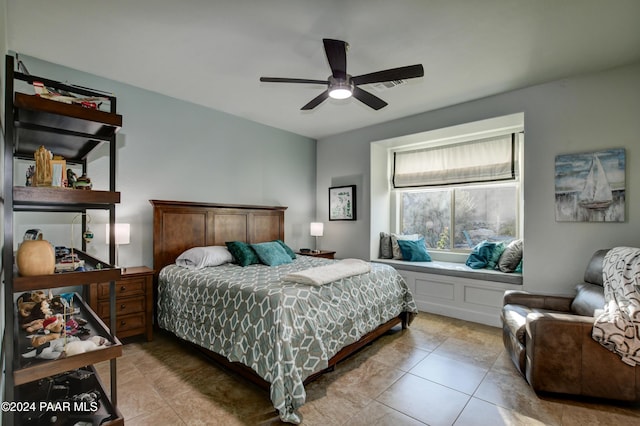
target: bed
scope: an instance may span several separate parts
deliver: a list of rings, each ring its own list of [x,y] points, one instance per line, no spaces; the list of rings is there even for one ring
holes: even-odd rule
[[[157,284],[157,324],[162,328],[195,345],[223,364],[269,390],[271,399],[282,421],[299,424],[301,417],[297,410],[305,401],[304,384],[333,367],[338,362],[400,323],[405,329],[417,313],[413,298],[405,282],[392,266],[376,263],[370,263],[370,272],[352,276],[323,285],[307,285],[283,279],[290,274],[323,266],[340,261],[297,255],[290,263],[274,266],[255,264],[243,267],[233,263],[199,269],[188,269],[174,264],[180,254],[193,247],[222,246],[229,241],[239,241],[252,244],[278,240],[284,241],[284,207],[233,205],[151,200],[154,212],[153,250]]]

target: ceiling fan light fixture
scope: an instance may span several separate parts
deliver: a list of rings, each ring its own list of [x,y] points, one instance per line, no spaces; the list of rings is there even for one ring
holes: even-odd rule
[[[329,84],[328,93],[330,98],[337,99],[346,99],[352,96],[353,92],[354,86],[351,80],[350,76],[348,76],[344,79],[337,79],[331,76],[329,79]]]
[[[347,88],[334,88],[329,92],[329,96],[334,99],[346,99],[353,95],[352,94],[351,90]]]

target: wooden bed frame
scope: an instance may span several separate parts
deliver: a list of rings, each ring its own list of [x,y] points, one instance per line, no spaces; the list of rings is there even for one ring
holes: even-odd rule
[[[178,256],[187,249],[194,247],[216,245],[225,245],[225,241],[243,241],[249,243],[258,243],[279,239],[284,241],[284,213],[287,207],[275,206],[233,205],[159,200],[149,200],[153,206],[153,254],[156,285],[159,271],[165,266],[173,264]],[[399,324],[405,329],[408,324],[408,315],[403,313],[364,336],[358,341],[343,348],[329,360],[328,368],[313,374],[305,380],[305,384],[313,380],[325,372],[333,370],[337,363],[371,342]],[[270,384],[257,375],[252,369],[240,363],[228,361],[225,357],[195,345],[199,349],[218,362],[264,388],[269,389]]]

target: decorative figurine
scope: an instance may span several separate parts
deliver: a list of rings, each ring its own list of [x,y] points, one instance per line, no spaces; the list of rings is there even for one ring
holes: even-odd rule
[[[84,239],[86,243],[90,243],[93,239],[94,237],[94,233],[87,227],[86,231],[83,234],[83,239]]]
[[[48,150],[42,145],[38,149],[34,154],[36,164],[35,169],[35,179],[33,179],[33,186],[51,186],[52,182],[52,167],[51,163],[52,157],[52,153]]]
[[[74,188],[84,190],[90,190],[92,189],[92,185],[91,181],[89,177],[87,177],[86,173],[83,173],[76,181],[74,187]]]
[[[67,177],[67,184],[66,186],[70,188],[74,188],[77,180],[77,176],[75,172],[71,169],[67,169],[66,173]]]
[[[29,166],[26,172],[26,181],[25,186],[29,186],[28,187],[33,185],[33,177],[35,173],[35,165],[30,165],[32,166]]]

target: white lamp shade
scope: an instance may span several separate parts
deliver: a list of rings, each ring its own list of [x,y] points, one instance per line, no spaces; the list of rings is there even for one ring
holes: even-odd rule
[[[310,235],[313,236],[323,236],[323,223],[317,222],[312,222],[310,225]]]
[[[115,244],[117,245],[130,244],[130,224],[126,223],[115,223]],[[109,243],[110,225],[106,223],[106,238],[107,244]]]

